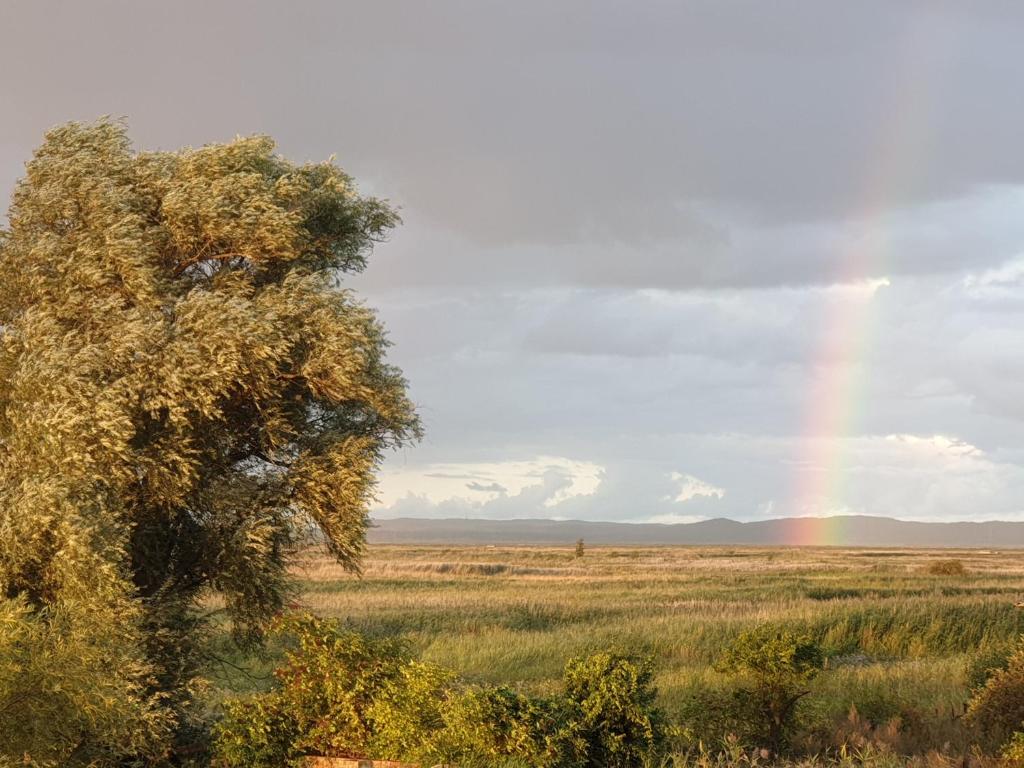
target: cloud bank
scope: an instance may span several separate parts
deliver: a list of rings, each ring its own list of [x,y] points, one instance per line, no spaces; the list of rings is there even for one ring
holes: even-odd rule
[[[261,132],[277,137],[282,152],[299,160],[336,157],[364,188],[400,204],[405,223],[350,286],[380,312],[428,429],[424,444],[387,459],[373,514],[680,521],[719,516],[749,519],[795,514],[869,513],[919,519],[1020,519],[1024,510],[1024,171],[1021,37],[1024,9],[1015,6],[933,2],[789,3],[439,2],[240,2],[127,5],[113,0],[76,4],[43,1],[0,6],[0,25],[10,33],[0,53],[7,110],[0,145],[0,188],[9,191],[45,128],[69,119],[125,114],[141,147],[170,148]]]

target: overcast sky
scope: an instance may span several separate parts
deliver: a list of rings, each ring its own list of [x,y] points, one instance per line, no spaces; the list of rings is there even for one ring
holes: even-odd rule
[[[792,2],[348,1],[59,2],[6,0],[0,6],[0,189],[6,198],[46,128],[67,120],[124,115],[140,149],[169,149],[267,132],[292,160],[336,159],[368,191],[401,205],[405,223],[352,284],[381,314],[428,431],[423,444],[389,458],[382,475],[377,516],[555,517],[630,521],[857,513],[916,519],[1024,519],[1024,24],[1024,5],[1004,2]]]

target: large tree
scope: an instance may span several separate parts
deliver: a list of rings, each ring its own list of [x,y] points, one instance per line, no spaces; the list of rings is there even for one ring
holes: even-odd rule
[[[418,437],[418,424],[400,372],[385,361],[386,337],[373,314],[340,285],[345,275],[363,270],[370,250],[398,221],[386,202],[357,194],[351,178],[331,163],[295,165],[279,157],[270,138],[258,137],[174,152],[135,153],[121,124],[105,120],[90,124],[69,124],[49,132],[14,192],[7,231],[0,234],[0,592],[10,614],[52,627],[64,615],[117,617],[116,641],[97,638],[97,664],[115,663],[156,735],[181,722],[195,670],[200,601],[220,594],[238,639],[253,639],[286,598],[288,555],[297,539],[313,534],[348,568],[358,568],[375,474],[384,449]],[[55,704],[41,685],[21,683],[7,688],[44,711]],[[85,725],[69,742],[81,753],[93,737]],[[0,669],[0,718],[4,711],[3,673]]]

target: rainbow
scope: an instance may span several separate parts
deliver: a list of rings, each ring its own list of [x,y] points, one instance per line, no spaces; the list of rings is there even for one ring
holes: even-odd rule
[[[839,546],[850,543],[851,519],[847,517],[795,517],[785,519],[785,540],[787,544],[797,546]]]
[[[830,294],[812,367],[801,427],[800,449],[793,463],[792,493],[784,515],[809,518],[792,520],[792,544],[840,545],[846,542],[846,524],[842,519],[828,520],[829,516],[852,514],[882,514],[885,510],[854,509],[849,506],[847,487],[851,474],[851,438],[863,433],[866,411],[871,405],[866,391],[870,381],[870,360],[877,321],[875,290],[889,282],[885,276],[891,265],[892,249],[885,217],[927,161],[929,130],[936,86],[942,81],[932,70],[948,51],[953,24],[936,16],[927,20],[918,19],[907,29],[902,51],[902,66],[894,69],[887,103],[878,104],[880,122],[860,191],[860,204],[855,206],[848,219],[864,226],[860,235],[837,258],[837,267],[825,292]]]

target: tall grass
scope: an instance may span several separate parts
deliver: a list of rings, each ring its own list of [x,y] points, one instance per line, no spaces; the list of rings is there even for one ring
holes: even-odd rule
[[[575,558],[573,541],[563,548],[513,547],[370,547],[362,578],[351,577],[317,553],[309,553],[296,573],[305,607],[373,635],[404,635],[423,659],[451,668],[470,681],[513,684],[537,692],[553,688],[567,657],[610,647],[653,654],[658,670],[659,703],[670,712],[685,712],[701,691],[720,689],[728,683],[711,669],[720,652],[741,632],[763,622],[810,632],[828,655],[828,672],[820,676],[802,708],[808,733],[825,735],[853,711],[873,722],[902,717],[915,719],[919,732],[929,734],[916,748],[925,749],[960,737],[956,720],[969,694],[968,669],[976,656],[1008,645],[1024,632],[1024,611],[1013,608],[1024,592],[1024,553],[946,552],[777,548],[586,548],[586,558]],[[242,660],[254,671],[247,677],[226,666],[217,682],[229,691],[258,688],[268,660]],[[929,564],[955,558],[964,569],[929,568]]]

